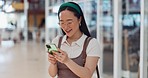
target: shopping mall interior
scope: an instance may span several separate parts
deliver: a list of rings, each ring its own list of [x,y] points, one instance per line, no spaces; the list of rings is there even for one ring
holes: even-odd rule
[[[59,21],[57,15],[58,10],[60,5],[65,2],[69,1],[73,1],[79,4],[82,9],[89,30],[92,37],[96,38],[98,40],[100,47],[100,51],[97,52],[100,54],[100,59],[98,63],[99,68],[100,78],[148,78],[147,73],[148,75],[148,15],[148,0],[0,0],[0,78],[51,78],[48,73],[48,66],[49,66],[47,50],[45,45],[48,43],[51,43],[52,39],[56,37],[57,35],[61,35],[61,30],[58,24]],[[96,78],[96,71],[92,78]]]

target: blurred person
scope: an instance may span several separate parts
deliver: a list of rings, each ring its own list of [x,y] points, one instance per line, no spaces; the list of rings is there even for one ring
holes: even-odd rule
[[[41,22],[38,27],[38,30],[36,34],[37,38],[37,42],[41,42],[40,41],[41,38],[43,42],[45,41],[43,39],[45,38],[42,39],[42,37],[44,33],[43,31],[45,31],[45,20],[44,16],[41,20]]]
[[[96,68],[99,58],[100,58],[99,53],[99,45],[98,41],[94,38],[92,38],[88,30],[84,17],[83,13],[80,7],[77,3],[71,2],[66,2],[61,5],[58,12],[59,23],[61,30],[62,28],[63,36],[58,36],[52,40],[52,44],[53,42],[58,48],[58,52],[53,52],[53,55],[49,53],[48,54],[48,60],[50,63],[48,71],[50,76],[53,77],[57,76],[59,78],[91,78]]]

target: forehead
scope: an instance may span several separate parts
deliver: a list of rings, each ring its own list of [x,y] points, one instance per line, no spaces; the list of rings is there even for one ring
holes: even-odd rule
[[[65,20],[72,19],[77,19],[73,12],[72,12],[68,10],[63,10],[65,11],[61,11],[59,15],[59,17],[60,21],[64,20],[63,21]]]

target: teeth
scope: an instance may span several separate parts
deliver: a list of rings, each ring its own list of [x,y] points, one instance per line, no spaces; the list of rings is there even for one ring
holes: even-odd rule
[[[71,31],[72,30],[67,30],[65,31],[69,33]]]

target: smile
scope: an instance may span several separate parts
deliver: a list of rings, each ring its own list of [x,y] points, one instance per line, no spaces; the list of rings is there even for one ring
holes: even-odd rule
[[[66,33],[70,33],[72,30],[71,28],[70,30],[66,30]]]

